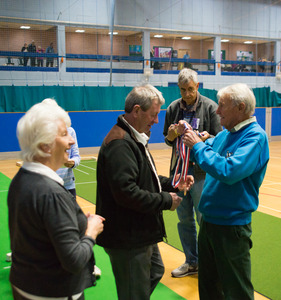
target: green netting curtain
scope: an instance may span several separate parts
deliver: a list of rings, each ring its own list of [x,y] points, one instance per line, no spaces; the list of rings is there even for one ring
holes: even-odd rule
[[[0,112],[26,112],[30,107],[46,98],[54,98],[66,111],[94,111],[123,110],[126,97],[133,87],[102,87],[74,86],[70,87],[60,86],[0,86]],[[257,107],[274,107],[281,106],[281,94],[274,91],[271,92],[269,87],[265,87],[263,88],[257,88],[253,89],[257,102]],[[162,106],[162,109],[166,109],[171,102],[181,97],[179,89],[176,85],[172,87],[157,87],[162,93],[165,99],[165,105]],[[203,95],[217,102],[217,91],[210,89],[199,89],[199,92]]]

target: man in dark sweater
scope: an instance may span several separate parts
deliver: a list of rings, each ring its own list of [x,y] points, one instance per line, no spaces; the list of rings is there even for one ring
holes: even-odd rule
[[[101,213],[106,219],[104,231],[97,240],[98,244],[104,247],[110,258],[117,287],[118,298],[124,300],[147,300],[162,277],[164,272],[164,267],[157,243],[162,241],[166,236],[162,214],[162,210],[175,210],[181,201],[171,183],[171,179],[158,175],[152,158],[146,145],[149,139],[148,134],[153,124],[157,123],[161,105],[165,103],[161,93],[151,85],[147,85],[134,88],[126,98],[125,107],[125,114],[118,117],[117,123],[106,136],[99,152],[97,168],[97,213]],[[189,176],[185,184],[182,180],[179,187],[189,189],[193,181],[193,177]]]

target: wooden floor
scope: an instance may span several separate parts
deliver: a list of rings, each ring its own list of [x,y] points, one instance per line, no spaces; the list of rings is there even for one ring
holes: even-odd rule
[[[260,204],[258,210],[259,211],[281,218],[281,179],[281,142],[270,142],[270,159],[265,179],[260,190]],[[160,243],[159,246],[166,270],[161,282],[180,295],[184,298],[190,300],[199,300],[197,283],[198,279],[197,275],[194,275],[181,278],[172,278],[170,274],[172,270],[184,262],[184,255],[183,253],[164,243]],[[162,144],[157,146],[151,145],[150,150],[155,161],[158,173],[167,176],[169,172],[169,168],[171,149]],[[20,158],[5,159],[10,156],[0,154],[0,172],[11,178],[14,176],[18,169],[16,166],[16,162]],[[80,205],[85,212],[95,212],[95,206],[89,202],[79,197],[77,198]],[[83,157],[96,157],[98,149],[95,148],[91,153],[90,149],[81,156]],[[255,292],[255,299],[258,300],[267,299],[267,298]],[[5,160],[1,160],[4,156]]]

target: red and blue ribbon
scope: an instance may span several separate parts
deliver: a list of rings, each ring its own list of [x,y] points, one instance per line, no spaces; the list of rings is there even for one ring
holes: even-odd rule
[[[186,182],[188,173],[189,160],[190,154],[190,150],[183,142],[183,141],[182,137],[178,137],[177,140],[177,148],[178,158],[174,174],[172,182],[172,186],[175,188],[177,188],[182,178],[184,179],[184,182]],[[177,174],[178,174],[180,173],[178,180],[176,180]],[[180,166],[181,168],[181,172],[179,172],[180,170]]]

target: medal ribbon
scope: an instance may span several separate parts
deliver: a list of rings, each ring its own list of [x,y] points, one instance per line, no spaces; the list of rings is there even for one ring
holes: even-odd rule
[[[172,186],[175,188],[177,188],[182,177],[186,182],[188,171],[189,161],[190,153],[190,149],[183,143],[182,138],[183,137],[178,137],[177,140],[177,148],[178,158],[176,167],[172,182]],[[176,180],[176,177],[179,173],[180,165],[181,167],[181,171],[178,180]]]

